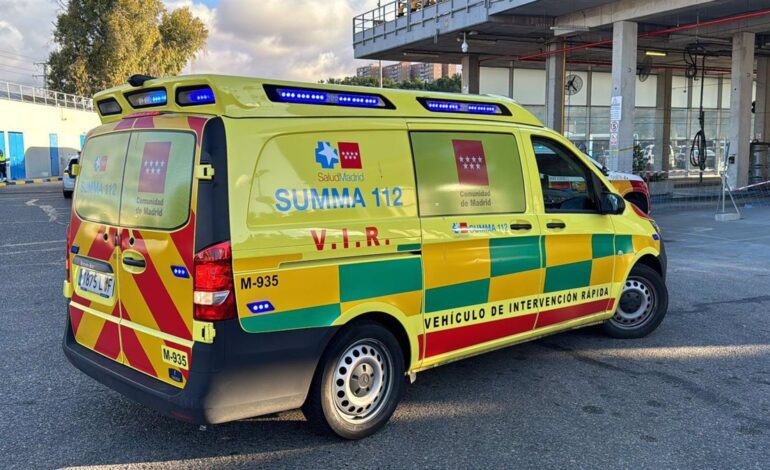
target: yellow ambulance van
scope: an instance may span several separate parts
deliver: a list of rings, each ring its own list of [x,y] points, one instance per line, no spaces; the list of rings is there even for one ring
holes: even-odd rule
[[[548,129],[519,104],[505,98],[306,84],[221,76],[202,75],[162,79],[133,75],[128,85],[101,92],[94,98],[103,124],[89,133],[79,164],[68,237],[64,293],[69,305],[63,348],[70,362],[94,379],[153,409],[191,423],[219,423],[301,407],[313,429],[354,440],[371,434],[388,422],[410,380],[427,368],[573,328],[600,324],[611,337],[638,339],[659,326],[667,311],[666,260],[660,233],[652,219],[623,200],[601,172],[564,137]]]

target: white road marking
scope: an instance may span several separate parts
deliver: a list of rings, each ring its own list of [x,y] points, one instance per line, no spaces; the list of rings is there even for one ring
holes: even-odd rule
[[[16,247],[23,246],[39,245],[43,244],[56,243],[61,243],[66,242],[65,238],[60,240],[43,241],[33,242],[21,243],[0,245],[0,248]]]
[[[31,199],[25,203],[27,206],[40,208],[48,217],[48,222],[58,223],[57,218],[58,220],[59,215],[57,212],[56,208],[50,205],[46,204],[37,204],[38,199]]]
[[[9,252],[0,252],[0,256],[7,255],[12,255],[30,253],[48,252],[53,251],[58,251],[62,250],[62,247],[56,247],[54,248],[37,249]]]

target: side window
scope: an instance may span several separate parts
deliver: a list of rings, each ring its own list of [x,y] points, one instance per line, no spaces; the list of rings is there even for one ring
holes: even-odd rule
[[[520,156],[514,135],[508,134],[448,132],[412,132],[410,135],[415,162],[420,212],[422,216],[438,216],[468,214],[520,213],[525,211],[526,204]]]
[[[533,138],[532,143],[536,159],[546,213],[571,212],[597,212],[598,206],[592,186],[594,181],[591,170],[585,166],[580,159],[562,145],[544,138]]]

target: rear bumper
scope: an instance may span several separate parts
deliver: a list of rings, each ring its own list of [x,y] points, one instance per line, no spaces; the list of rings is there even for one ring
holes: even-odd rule
[[[74,366],[97,381],[138,402],[171,417],[198,424],[219,423],[298,408],[304,403],[315,369],[324,350],[337,328],[320,328],[258,334],[248,334],[241,329],[237,320],[218,322],[216,339],[213,344],[196,343],[193,348],[191,367],[187,384],[183,390],[174,387],[107,358],[76,343],[68,318],[63,344],[64,354]]]

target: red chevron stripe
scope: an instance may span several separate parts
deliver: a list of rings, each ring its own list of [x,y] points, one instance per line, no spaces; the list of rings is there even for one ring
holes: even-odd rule
[[[73,331],[73,335],[76,335],[81,321],[84,313],[83,311],[77,308],[70,305],[69,307],[71,323]]]
[[[123,119],[116,125],[114,129],[115,131],[120,130],[130,129],[134,126],[133,125],[136,120],[135,118],[127,118]]]
[[[134,249],[143,254],[146,262],[146,270],[142,273],[133,275],[143,297],[160,330],[171,335],[186,339],[192,339],[191,333],[188,327],[167,291],[148,252],[140,231],[134,231],[135,239]]]
[[[155,128],[153,116],[143,116],[138,118],[137,118],[134,124],[133,128],[136,129]]]
[[[195,216],[194,211],[191,211],[189,223],[185,227],[170,234],[171,238],[189,273],[192,273],[192,265],[194,253]]]
[[[97,340],[94,346],[94,350],[111,358],[116,359],[120,353],[121,348],[118,324],[110,321],[105,321]]]
[[[187,119],[189,127],[196,133],[197,137],[197,144],[199,147],[202,143],[203,133],[203,128],[207,120],[206,118],[196,117],[188,117]]]
[[[156,378],[157,374],[141,344],[134,330],[122,325],[120,329],[123,349],[127,361],[130,366]]]

